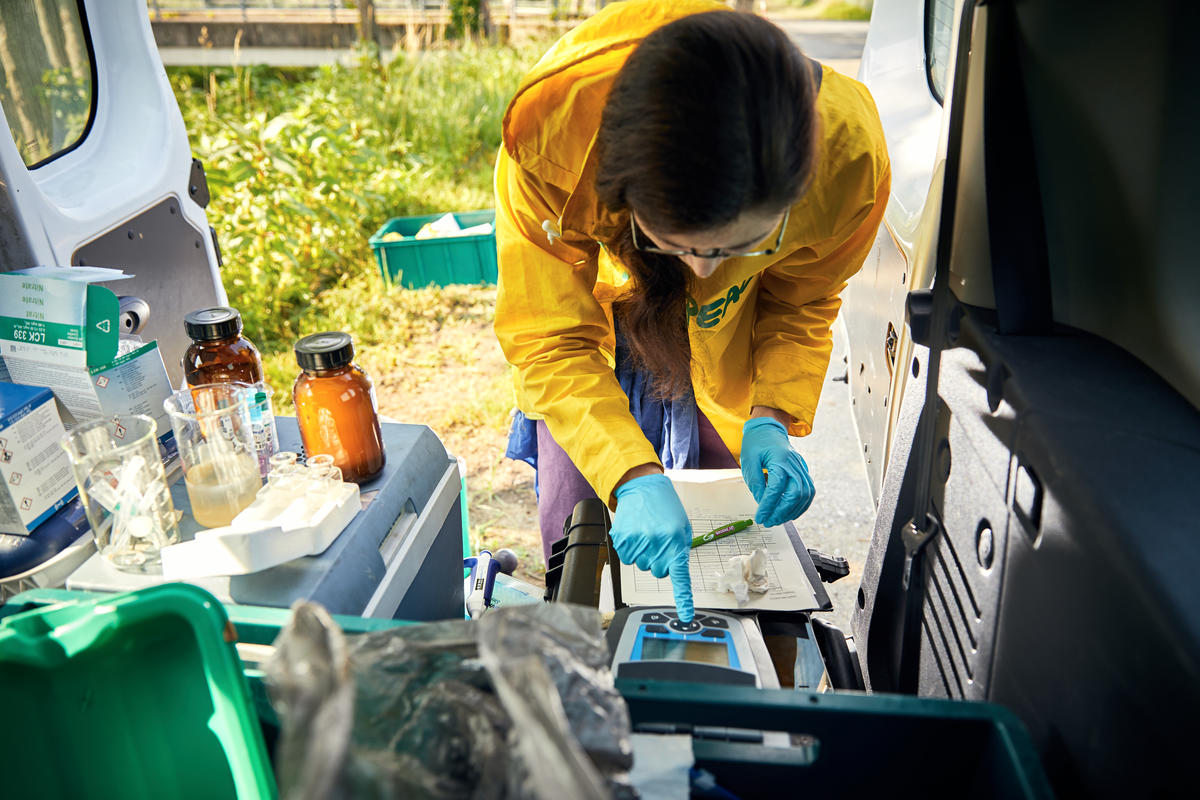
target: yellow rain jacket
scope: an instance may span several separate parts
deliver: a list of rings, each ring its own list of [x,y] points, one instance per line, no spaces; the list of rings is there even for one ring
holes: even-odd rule
[[[637,465],[661,462],[632,416],[614,373],[613,300],[627,290],[627,272],[600,246],[628,225],[628,216],[609,213],[595,197],[593,145],[609,89],[624,60],[649,32],[687,14],[729,8],[706,0],[651,2],[633,0],[610,5],[559,40],[524,79],[503,118],[503,142],[495,172],[499,284],[494,330],[514,372],[517,406],[531,419],[544,419],[551,433],[599,495],[613,505],[613,490],[624,473]],[[872,246],[889,195],[890,169],[879,117],[866,87],[824,66],[817,101],[822,136],[811,187],[792,210],[781,249],[773,256],[728,259],[710,277],[698,281],[688,307],[695,401],[736,458],[740,452],[741,427],[755,404],[777,408],[795,417],[791,435],[809,434],[831,350],[831,329],[847,279],[859,270]]]

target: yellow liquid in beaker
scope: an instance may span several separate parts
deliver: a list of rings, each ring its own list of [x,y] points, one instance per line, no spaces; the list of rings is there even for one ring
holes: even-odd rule
[[[218,459],[193,465],[185,474],[185,482],[193,516],[203,527],[212,528],[228,525],[237,514],[252,502],[262,485],[257,461],[247,454],[221,455]]]

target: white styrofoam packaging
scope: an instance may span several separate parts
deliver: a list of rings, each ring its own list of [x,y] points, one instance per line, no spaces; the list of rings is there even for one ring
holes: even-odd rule
[[[247,574],[260,571],[307,555],[318,555],[326,550],[353,519],[361,507],[358,485],[351,483],[340,483],[319,501],[315,510],[303,500],[297,500],[283,508],[275,507],[268,488],[261,489],[257,499],[234,519],[230,526],[198,531],[193,540],[164,547],[161,552],[164,577],[169,580],[189,580],[204,577]]]
[[[27,535],[76,495],[77,489],[67,453],[60,444],[65,432],[52,391],[47,388],[0,382],[0,479],[0,533]]]

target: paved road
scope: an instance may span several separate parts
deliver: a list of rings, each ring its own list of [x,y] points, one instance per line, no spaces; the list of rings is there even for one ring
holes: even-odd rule
[[[222,67],[245,66],[254,64],[281,67],[312,67],[336,64],[352,65],[356,57],[352,51],[345,49],[323,48],[286,48],[264,47],[222,48],[174,47],[158,47],[164,66],[187,66]]]
[[[326,64],[352,62],[353,54],[349,50],[326,48],[242,48],[236,52],[230,48],[196,48],[162,47],[159,51],[165,65],[229,66],[233,64],[269,64],[277,66],[314,66]],[[867,22],[774,19],[773,21],[788,33],[806,54],[852,76],[856,73],[867,31]]]
[[[772,21],[787,32],[805,54],[851,76],[856,75],[869,23],[849,21],[803,20],[773,19]]]

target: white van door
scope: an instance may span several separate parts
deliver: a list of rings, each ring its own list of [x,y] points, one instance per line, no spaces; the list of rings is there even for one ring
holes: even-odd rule
[[[0,271],[45,264],[117,267],[136,277],[108,285],[119,295],[144,301],[144,307],[131,299],[123,301],[122,329],[159,341],[172,382],[178,385],[182,369],[177,357],[188,346],[181,319],[190,310],[226,302],[218,271],[219,251],[203,210],[209,198],[201,166],[192,159],[182,118],[155,45],[144,0],[5,0],[0,9],[0,114],[9,135],[0,134]]]
[[[936,225],[945,152],[941,140],[945,125],[942,103],[950,65],[951,28],[957,5],[950,0],[875,3],[858,76],[872,91],[886,135],[892,167],[891,197],[876,242],[861,271],[848,281],[842,312],[849,343],[848,376],[853,411],[873,499],[878,504],[900,409],[896,400],[904,395],[905,383],[919,370],[905,318],[905,302],[909,291],[929,287],[933,275],[931,253],[921,251],[919,243],[932,240],[931,231]]]

